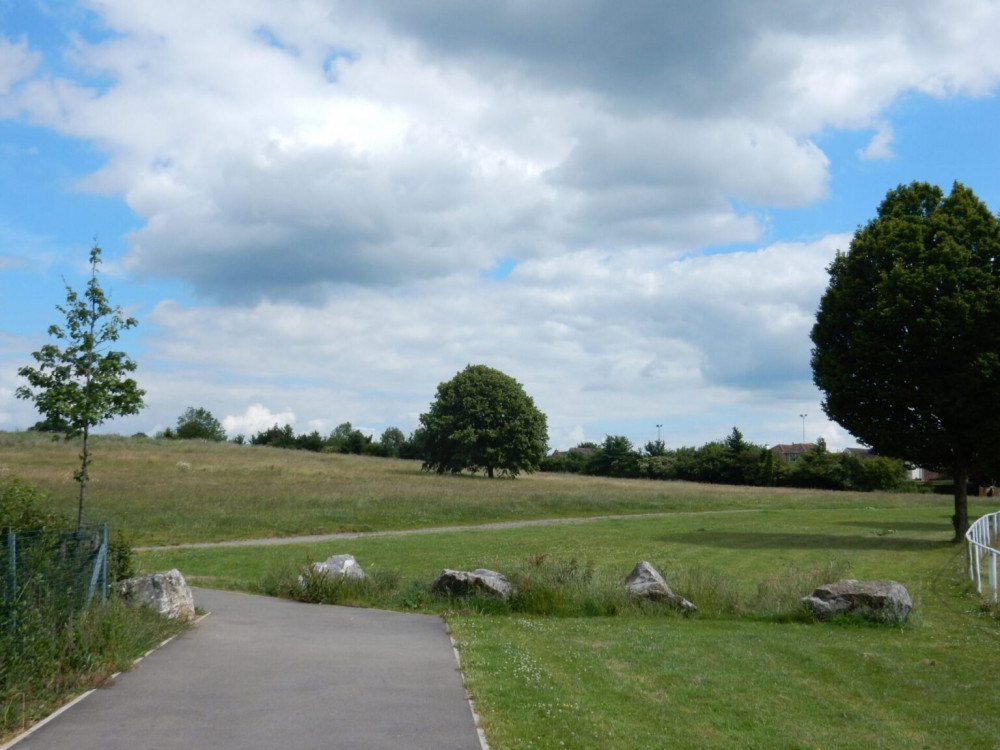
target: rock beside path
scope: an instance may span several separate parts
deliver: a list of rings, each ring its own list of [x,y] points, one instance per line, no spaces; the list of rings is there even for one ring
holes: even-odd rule
[[[365,580],[367,575],[355,558],[349,554],[338,554],[331,556],[322,562],[315,562],[310,565],[309,570],[312,575],[336,579]]]
[[[880,621],[901,623],[905,621],[912,609],[912,601],[908,591],[902,584],[891,580],[861,581],[853,579],[848,579],[818,587],[808,597],[803,597],[802,602],[813,611],[817,617],[824,619],[840,613],[854,613],[866,618]]]
[[[486,569],[479,569],[472,571],[460,571],[448,569],[444,569],[440,575],[434,580],[431,587],[433,591],[444,594],[462,596],[477,593],[485,593],[507,600],[514,589],[504,575],[498,572]]]
[[[639,561],[631,572],[626,578],[624,584],[629,595],[636,598],[668,601],[679,610],[686,613],[697,611],[697,606],[685,598],[675,593],[655,568],[646,561]]]
[[[122,599],[127,602],[149,607],[161,614],[173,619],[192,620],[196,616],[192,592],[180,572],[176,569],[127,579],[118,583],[118,592]]]

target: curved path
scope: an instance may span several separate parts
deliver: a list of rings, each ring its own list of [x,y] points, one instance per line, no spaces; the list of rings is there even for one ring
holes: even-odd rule
[[[15,750],[161,750],[186,749],[253,750],[330,748],[356,750],[402,748],[413,750],[480,750],[481,744],[444,621],[434,616],[307,604],[222,591],[195,589],[196,604],[212,614],[117,678],[112,686],[97,690],[21,739]]]
[[[393,536],[401,536],[481,530],[518,528],[538,526],[581,524],[612,520],[643,519],[673,516],[712,515],[765,512],[762,508],[743,508],[711,510],[664,512],[637,514],[624,514],[561,518],[550,518],[447,526],[365,532],[339,532],[323,534],[283,537],[274,537],[213,542],[184,543],[173,545],[134,547],[136,552],[182,549],[266,546]]]

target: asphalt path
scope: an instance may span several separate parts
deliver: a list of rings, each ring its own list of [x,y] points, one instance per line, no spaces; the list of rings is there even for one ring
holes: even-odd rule
[[[15,750],[184,750],[335,749],[481,750],[481,743],[444,621],[434,616],[301,603],[216,590],[194,589],[196,604],[211,615],[116,678],[113,685],[95,691],[18,742]]]

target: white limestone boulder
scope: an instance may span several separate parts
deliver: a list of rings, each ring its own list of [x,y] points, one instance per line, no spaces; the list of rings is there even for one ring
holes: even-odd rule
[[[193,597],[190,587],[186,583],[181,573],[176,568],[168,571],[159,572],[127,579],[118,583],[118,592],[123,601],[152,608],[160,614],[173,619],[192,620],[196,616]]]
[[[353,556],[349,554],[339,554],[331,556],[324,561],[312,563],[309,567],[310,575],[337,580],[363,580],[367,579],[367,574]],[[299,577],[300,584],[304,582],[304,577]]]

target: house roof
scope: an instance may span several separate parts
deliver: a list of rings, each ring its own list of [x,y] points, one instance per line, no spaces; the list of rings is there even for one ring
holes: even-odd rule
[[[794,455],[806,453],[815,448],[815,444],[811,443],[794,443],[790,444],[779,444],[772,447],[770,451],[782,455]]]

